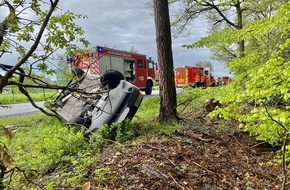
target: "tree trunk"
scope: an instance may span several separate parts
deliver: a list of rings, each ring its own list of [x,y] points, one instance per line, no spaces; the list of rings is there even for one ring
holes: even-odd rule
[[[239,30],[243,29],[243,23],[242,10],[240,4],[241,6],[241,2],[239,2],[236,4],[237,18],[237,29]],[[245,42],[246,41],[242,40],[238,42],[239,47],[238,54],[239,52],[239,57],[244,57],[245,49]]]
[[[160,72],[160,84],[159,82],[160,90],[160,108],[159,113],[158,120],[162,122],[168,122],[176,120],[178,118],[176,108],[177,103],[176,96],[176,91],[174,77],[173,60],[172,51],[171,30],[169,14],[168,0],[154,0],[154,11],[156,34],[156,41],[157,45],[158,61]]]

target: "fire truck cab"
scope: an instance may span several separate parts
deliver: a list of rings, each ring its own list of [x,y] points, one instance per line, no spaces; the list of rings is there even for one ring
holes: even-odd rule
[[[71,67],[77,67],[81,69],[87,73],[87,75],[91,75],[102,76],[106,72],[110,70],[116,70],[122,73],[127,81],[131,83],[140,89],[140,90],[145,91],[146,95],[150,95],[152,92],[153,85],[155,81],[155,71],[157,68],[157,64],[152,61],[151,58],[147,59],[146,55],[137,53],[130,52],[99,46],[85,51],[85,56],[81,56],[80,54],[75,54],[70,60]]]

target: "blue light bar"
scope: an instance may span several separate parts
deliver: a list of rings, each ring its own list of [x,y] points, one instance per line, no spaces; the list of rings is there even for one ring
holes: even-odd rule
[[[97,49],[98,52],[101,53],[103,52],[103,48],[98,46]]]

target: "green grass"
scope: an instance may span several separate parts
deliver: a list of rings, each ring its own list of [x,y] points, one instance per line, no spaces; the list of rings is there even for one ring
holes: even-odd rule
[[[14,161],[10,166],[12,168],[16,166],[25,171],[25,173],[31,180],[38,184],[42,184],[44,186],[51,186],[51,182],[56,187],[76,187],[80,188],[84,181],[84,176],[93,162],[94,154],[91,150],[90,145],[85,140],[82,133],[69,128],[53,117],[48,117],[42,114],[34,114],[36,115],[9,118],[6,120],[0,120],[0,126],[14,125],[14,130],[18,129],[13,138],[9,142],[3,135],[0,142],[5,142]],[[12,181],[8,188],[11,189],[29,189],[36,188],[36,186],[28,182],[22,172],[16,170],[12,176]],[[6,186],[10,177],[8,173],[5,178]]]
[[[7,93],[3,94],[0,94],[0,104],[12,104],[28,102],[29,101],[27,97],[21,93]],[[30,95],[34,101],[41,101],[49,99],[50,99],[57,93],[54,91],[49,91],[47,92],[31,93]]]
[[[159,90],[159,85],[154,85],[153,88],[153,90]]]

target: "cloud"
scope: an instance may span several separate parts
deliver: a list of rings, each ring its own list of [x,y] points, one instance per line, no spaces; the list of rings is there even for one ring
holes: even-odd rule
[[[116,49],[129,50],[133,47],[139,53],[145,54],[157,61],[157,56],[154,18],[151,10],[145,7],[144,3],[149,0],[124,0],[120,1],[116,0],[81,0],[83,1],[75,0],[60,1],[60,8],[64,10],[69,10],[75,13],[85,15],[89,18],[82,20],[78,20],[77,23],[82,27],[85,32],[85,38],[89,40],[91,46],[103,45],[116,48]],[[228,74],[228,71],[224,69],[222,64],[210,59],[210,49],[188,49],[180,47],[185,44],[191,44],[207,34],[207,26],[203,20],[199,20],[194,23],[194,27],[189,36],[180,36],[172,39],[172,43],[174,64],[175,67],[180,66],[192,65],[198,61],[212,61],[214,64],[215,72],[224,75]]]
[[[63,7],[77,13],[86,14],[88,18],[78,23],[82,26],[86,33],[86,37],[90,42],[92,46],[101,45],[105,45],[109,47],[113,47],[118,49],[129,50],[132,46],[140,53],[146,54],[156,60],[157,60],[156,42],[154,18],[151,10],[147,9],[144,5],[147,0],[125,0],[121,1],[111,0],[100,0],[96,1],[90,0],[86,0],[76,6],[75,4],[70,1],[63,1]],[[211,54],[209,49],[188,49],[180,47],[185,44],[190,44],[205,36],[207,32],[207,24],[205,24],[204,20],[198,20],[194,23],[194,27],[189,36],[181,36],[172,39],[172,43],[174,64],[175,67],[179,66],[192,65],[198,61],[209,61],[213,62],[216,71],[220,75],[227,75],[228,71],[224,67],[222,63],[219,63],[211,59]]]

